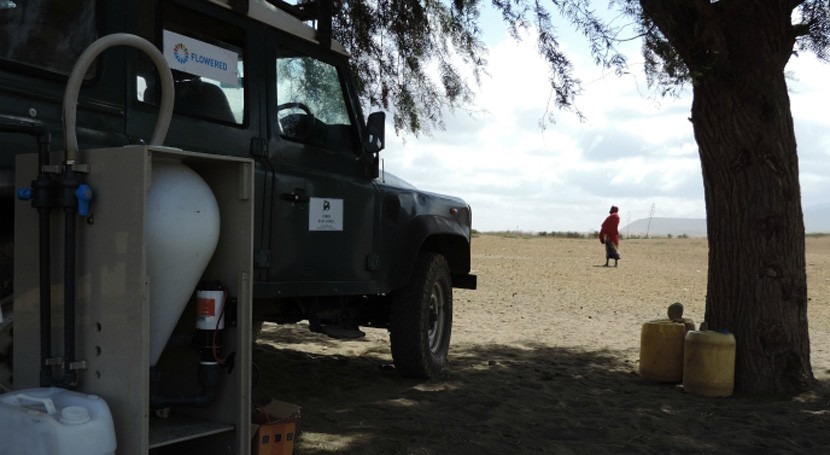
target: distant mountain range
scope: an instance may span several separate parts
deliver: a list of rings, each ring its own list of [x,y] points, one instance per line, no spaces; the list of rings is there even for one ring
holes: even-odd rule
[[[676,218],[654,217],[650,219],[639,219],[619,229],[622,236],[647,236],[665,237],[669,235],[676,236],[685,235],[691,237],[705,237],[707,232],[706,221],[704,218]]]
[[[706,237],[706,220],[702,218],[676,218],[654,217],[634,221],[619,229],[622,236],[650,236],[665,237],[669,235],[675,236]],[[805,229],[806,233],[830,233],[830,205],[821,205],[823,206],[812,207],[804,210]]]

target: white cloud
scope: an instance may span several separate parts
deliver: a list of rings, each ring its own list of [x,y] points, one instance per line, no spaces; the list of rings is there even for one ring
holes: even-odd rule
[[[534,38],[528,36],[520,44],[503,34],[500,41],[490,44],[488,73],[483,79],[476,98],[476,112],[457,111],[446,115],[446,131],[434,131],[431,137],[399,139],[390,136],[384,156],[386,169],[423,189],[463,197],[473,208],[474,228],[484,231],[516,229],[527,231],[596,231],[611,204],[619,205],[624,224],[648,216],[653,205],[656,217],[705,217],[705,209],[701,171],[690,117],[691,95],[678,99],[657,99],[646,93],[643,75],[633,73],[620,78],[594,66],[585,52],[568,51],[585,89],[576,104],[588,119],[584,123],[568,112],[553,112],[557,122],[540,128],[539,121],[551,107],[547,65],[536,53]],[[830,123],[824,104],[830,99],[826,85],[830,67],[807,57],[794,58],[788,67],[797,77],[790,81],[792,106],[800,157],[802,192],[805,207],[827,203],[830,186]]]

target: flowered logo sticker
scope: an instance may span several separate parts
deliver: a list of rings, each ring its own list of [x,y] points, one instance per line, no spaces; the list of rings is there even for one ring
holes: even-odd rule
[[[182,43],[177,43],[173,48],[173,54],[175,59],[181,64],[186,64],[189,59],[189,52],[186,46]]]
[[[165,59],[171,69],[206,78],[233,87],[239,86],[239,55],[234,51],[196,39],[192,37],[165,30],[163,30],[163,46]]]

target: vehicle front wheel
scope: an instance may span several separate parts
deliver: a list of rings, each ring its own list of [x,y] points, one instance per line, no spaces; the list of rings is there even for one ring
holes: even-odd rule
[[[445,258],[440,254],[428,252],[418,256],[409,285],[393,294],[390,318],[390,335],[392,354],[395,367],[404,377],[427,379],[436,376],[446,365],[452,326],[452,291],[449,267]]]

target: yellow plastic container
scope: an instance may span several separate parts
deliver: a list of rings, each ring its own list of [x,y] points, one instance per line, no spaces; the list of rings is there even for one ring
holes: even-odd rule
[[[683,378],[684,346],[684,339],[686,332],[686,324],[679,322],[674,322],[668,319],[645,322],[642,327],[641,334],[639,371],[640,376],[645,379],[660,382],[680,382]]]
[[[714,397],[727,397],[732,395],[734,388],[735,360],[735,339],[733,334],[705,330],[707,331],[691,331],[686,334],[684,350],[683,381],[684,390],[693,394]]]

